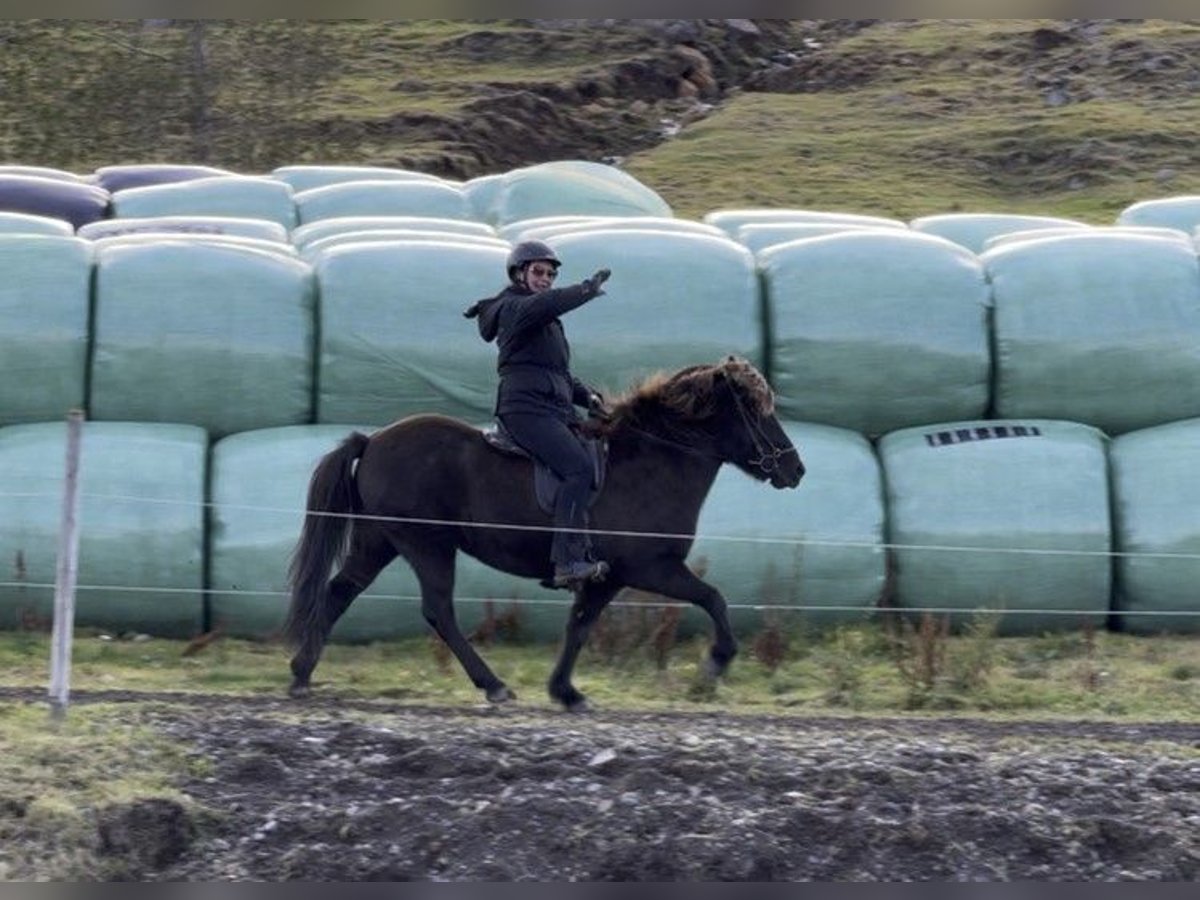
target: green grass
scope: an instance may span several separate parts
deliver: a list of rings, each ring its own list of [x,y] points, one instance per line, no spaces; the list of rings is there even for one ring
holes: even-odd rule
[[[736,206],[792,206],[909,218],[953,211],[1013,212],[1071,216],[1095,224],[1109,224],[1120,210],[1138,200],[1200,192],[1200,147],[1193,135],[1200,99],[1189,86],[1190,61],[1200,49],[1200,25],[1166,20],[1106,20],[1056,46],[1037,47],[1035,32],[1068,32],[1073,26],[1059,19],[882,21],[863,29],[828,29],[816,20],[773,21],[783,43],[801,52],[816,86],[809,93],[728,93],[709,115],[686,121],[677,138],[625,154],[624,167],[687,217]],[[119,162],[204,161],[249,172],[302,162],[418,165],[462,178],[508,168],[488,163],[495,138],[470,107],[500,91],[560,91],[589,76],[664,49],[658,37],[622,27],[557,30],[533,27],[525,20],[428,20],[394,22],[283,20],[205,25],[211,95],[205,137],[192,133],[196,92],[187,27],[143,28],[136,22],[1,22],[0,158],[82,171]],[[634,103],[623,95],[606,97],[567,128],[611,130]],[[668,101],[645,113],[644,128],[685,111],[686,104]],[[1056,107],[1047,101],[1053,90],[1064,90],[1071,102]],[[413,121],[431,115],[440,127]]]
[[[137,722],[137,714],[119,706],[99,705],[75,708],[64,721],[50,721],[45,710],[22,704],[0,702],[0,880],[89,880],[122,876],[99,852],[97,821],[102,810],[150,797],[169,799],[191,810],[191,802],[172,785],[195,766],[176,745]]]
[[[939,645],[940,663],[922,676],[916,664],[922,647],[917,634],[894,638],[872,623],[809,636],[797,631],[781,633],[785,648],[778,660],[758,658],[763,634],[743,636],[742,654],[713,691],[698,680],[699,663],[708,649],[705,637],[686,638],[669,650],[662,669],[647,635],[632,634],[585,648],[576,671],[576,684],[602,709],[669,709],[802,714],[837,711],[873,714],[949,711],[1029,717],[1076,717],[1166,721],[1192,718],[1200,700],[1200,640],[1187,636],[1138,637],[1109,633],[1064,632],[1032,637],[995,637],[985,628],[975,635],[950,636]],[[287,652],[277,645],[222,638],[193,656],[182,656],[183,643],[169,640],[113,641],[82,634],[75,643],[72,683],[76,689],[282,695],[288,683]],[[362,645],[330,645],[314,677],[318,692],[339,696],[452,706],[479,704],[483,700],[452,659],[436,652],[429,638]],[[544,687],[558,651],[553,645],[499,643],[480,648],[483,655],[528,706],[553,709]],[[6,686],[43,687],[47,680],[48,641],[44,635],[6,633],[0,636],[0,683]]]

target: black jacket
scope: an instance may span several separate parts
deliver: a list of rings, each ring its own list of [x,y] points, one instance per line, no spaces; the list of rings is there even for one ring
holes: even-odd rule
[[[586,406],[592,389],[569,373],[570,349],[559,317],[600,295],[587,281],[579,284],[535,293],[521,286],[510,285],[495,297],[475,303],[464,315],[478,318],[479,331],[484,340],[497,342],[499,352],[497,366],[500,377],[495,412],[499,415],[524,412],[553,416],[563,421],[573,421],[576,417],[571,404]]]

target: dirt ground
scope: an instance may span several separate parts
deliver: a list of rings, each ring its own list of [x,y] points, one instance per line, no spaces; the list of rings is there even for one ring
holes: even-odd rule
[[[753,880],[1199,880],[1200,863],[1200,724],[1121,725],[940,719],[754,717],[708,712],[570,714],[522,706],[444,710],[326,697],[303,701],[93,693],[74,702],[129,701],[132,717],[184,744],[202,774],[180,786],[191,801],[142,801],[101,811],[97,845],[120,878],[158,880]]]

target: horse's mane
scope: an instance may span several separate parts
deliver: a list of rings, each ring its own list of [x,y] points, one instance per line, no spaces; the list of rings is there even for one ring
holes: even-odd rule
[[[731,355],[717,364],[690,366],[672,374],[661,372],[650,375],[612,402],[609,412],[610,418],[602,430],[608,434],[624,423],[646,425],[665,417],[675,421],[701,421],[715,412],[715,388],[717,376],[724,376],[758,414],[766,415],[774,412],[774,394],[763,375],[747,360]]]

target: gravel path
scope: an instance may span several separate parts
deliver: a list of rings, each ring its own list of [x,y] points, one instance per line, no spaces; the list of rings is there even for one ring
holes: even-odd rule
[[[74,702],[129,700],[143,720],[191,748],[207,774],[181,786],[208,813],[198,818],[171,801],[145,801],[106,811],[99,825],[104,852],[124,858],[130,876],[148,880],[1077,880],[1199,880],[1200,869],[1200,725],[909,719],[736,716],[722,713],[570,714],[516,708],[448,710],[330,699],[309,702],[96,692]]]

